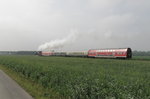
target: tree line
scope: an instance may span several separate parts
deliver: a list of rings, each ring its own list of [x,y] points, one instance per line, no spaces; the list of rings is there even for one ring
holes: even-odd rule
[[[150,56],[150,51],[136,51],[136,50],[132,52],[133,56]]]
[[[36,53],[36,51],[0,51],[0,55],[35,55]]]

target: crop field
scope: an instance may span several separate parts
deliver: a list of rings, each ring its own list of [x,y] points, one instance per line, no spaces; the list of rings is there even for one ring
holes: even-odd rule
[[[52,90],[54,92],[59,93],[55,95],[57,95],[62,99],[150,99],[150,57],[132,57],[134,58],[129,60],[117,59],[100,59],[88,58],[66,57],[50,57],[28,56],[21,56],[17,55],[19,56],[0,56],[0,64],[18,73],[18,75],[22,75],[29,80],[39,84],[48,90]],[[48,99],[51,97],[51,93],[46,93],[44,97]]]

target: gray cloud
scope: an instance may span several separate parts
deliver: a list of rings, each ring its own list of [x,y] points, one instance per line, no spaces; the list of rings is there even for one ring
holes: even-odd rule
[[[78,31],[78,36],[76,41],[70,45],[66,45],[62,50],[84,50],[98,48],[126,47],[130,47],[136,50],[150,50],[150,48],[148,45],[150,34],[149,35],[150,30],[149,25],[150,27],[150,14],[148,13],[150,9],[150,1],[148,0],[88,0],[12,0],[7,0],[3,1],[0,1],[0,46],[0,50],[37,50],[38,46],[46,42],[52,41],[56,39],[60,39],[64,38],[71,33],[71,30],[75,30]]]

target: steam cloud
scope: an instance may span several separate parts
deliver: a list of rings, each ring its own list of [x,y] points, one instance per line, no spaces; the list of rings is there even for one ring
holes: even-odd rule
[[[38,50],[42,51],[49,50],[57,49],[62,48],[66,45],[72,44],[76,39],[76,34],[74,33],[72,33],[70,34],[66,37],[62,39],[59,39],[53,40],[49,42],[47,42],[43,44],[38,47]]]

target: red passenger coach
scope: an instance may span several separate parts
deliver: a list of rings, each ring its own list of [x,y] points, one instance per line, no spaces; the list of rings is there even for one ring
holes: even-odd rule
[[[41,56],[52,56],[53,54],[53,52],[41,52],[41,54],[40,52]]]
[[[108,58],[132,58],[132,52],[131,48],[120,48],[116,49],[104,49],[90,50],[88,52],[88,57],[93,57]]]

